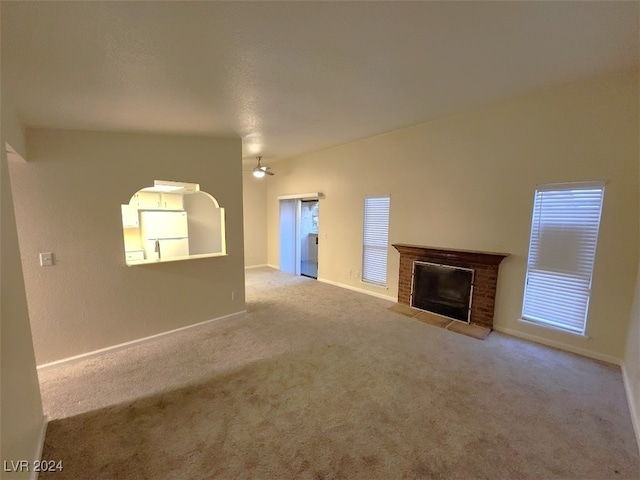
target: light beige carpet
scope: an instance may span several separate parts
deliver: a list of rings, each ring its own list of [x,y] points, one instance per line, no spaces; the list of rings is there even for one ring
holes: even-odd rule
[[[494,333],[483,342],[388,311],[391,303],[329,285],[267,269],[247,271],[248,313],[62,368],[40,372],[45,410],[54,418],[48,428],[43,458],[63,460],[64,472],[40,476],[46,479],[293,479],[393,479],[398,478],[473,479],[640,479],[640,460],[618,367]]]
[[[446,327],[448,330],[463,334],[477,339],[482,340],[486,339],[491,332],[489,328],[479,325],[475,324],[469,324],[453,321]]]
[[[421,312],[407,305],[402,304],[398,303],[394,303],[389,309],[390,311],[404,315],[411,318],[414,318]]]

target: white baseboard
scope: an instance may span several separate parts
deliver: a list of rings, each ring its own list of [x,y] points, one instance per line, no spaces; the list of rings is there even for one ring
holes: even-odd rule
[[[33,466],[35,463],[35,461],[39,461],[42,459],[42,455],[46,434],[49,419],[45,413],[42,418],[42,422],[40,434],[38,440],[37,448],[35,453],[34,460],[31,464]],[[30,477],[31,480],[37,480],[40,473],[36,471],[32,471]]]
[[[279,265],[267,264],[267,268],[268,267],[278,270],[279,270]]]
[[[245,270],[255,269],[267,267],[270,266],[267,264],[261,264],[257,265],[245,266]]]
[[[640,416],[639,418],[640,407],[637,403],[633,393],[632,386],[631,382],[630,382],[624,361],[621,366],[622,372],[623,381],[630,411],[631,418],[635,433],[636,439],[637,444],[640,452]]]
[[[603,354],[586,349],[569,345],[565,343],[547,339],[543,337],[522,332],[512,329],[494,325],[493,328],[496,331],[538,343],[592,358],[610,363],[621,366],[622,362],[620,358],[609,355]]]
[[[216,322],[225,319],[246,313],[246,310],[237,312],[194,324],[163,332],[149,336],[130,341],[70,357],[51,362],[37,366],[37,370],[43,370],[60,366],[113,352],[136,345],[145,343],[167,335],[171,335],[185,330],[202,326],[212,322]]]
[[[340,283],[325,279],[321,278],[318,278],[317,281],[354,291],[372,296],[397,303],[397,299],[394,297],[380,293],[375,292],[360,288],[355,287]]]

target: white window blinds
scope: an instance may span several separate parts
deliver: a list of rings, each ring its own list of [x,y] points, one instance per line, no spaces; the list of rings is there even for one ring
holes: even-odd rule
[[[364,213],[363,256],[362,279],[365,282],[372,283],[377,285],[386,286],[387,274],[388,225],[389,225],[390,196],[384,197],[371,197],[365,198]]]
[[[535,195],[522,318],[526,320],[581,334],[585,333],[587,315],[604,191],[604,182],[545,185],[538,186]]]

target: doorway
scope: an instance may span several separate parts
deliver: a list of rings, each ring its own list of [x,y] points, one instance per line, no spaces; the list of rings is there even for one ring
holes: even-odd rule
[[[312,278],[317,279],[318,263],[318,200],[302,200],[300,212],[300,233],[299,237],[300,247],[300,274]]]
[[[317,279],[318,275],[318,231],[319,205],[317,196],[310,198],[306,195],[301,197],[296,196],[280,199],[280,270],[292,274]]]

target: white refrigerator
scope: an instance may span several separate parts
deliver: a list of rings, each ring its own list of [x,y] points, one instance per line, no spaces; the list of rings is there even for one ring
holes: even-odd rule
[[[145,259],[155,260],[159,260],[188,256],[189,254],[189,248],[187,214],[185,211],[142,211],[140,214],[140,225],[143,248],[145,252]]]

